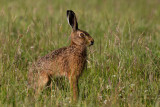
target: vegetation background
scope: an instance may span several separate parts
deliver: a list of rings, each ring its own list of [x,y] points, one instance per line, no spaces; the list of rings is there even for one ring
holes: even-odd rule
[[[30,65],[34,61],[39,57],[44,55],[53,50],[65,46],[69,45],[70,41],[69,34],[70,36],[71,29],[67,22],[66,15],[66,10],[70,9],[74,10],[78,18],[79,28],[87,31],[95,40],[95,44],[88,49],[88,68],[84,72],[79,81],[80,94],[77,106],[121,106],[138,107],[155,106],[160,107],[160,0],[87,0],[38,0],[0,0],[0,106],[72,106],[70,99],[69,83],[66,78],[58,79],[53,78],[53,85],[51,90],[45,90],[39,98],[35,99],[30,96],[34,95],[32,90],[27,91],[27,72]]]

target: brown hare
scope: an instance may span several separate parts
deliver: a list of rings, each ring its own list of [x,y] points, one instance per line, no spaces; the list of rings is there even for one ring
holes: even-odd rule
[[[29,69],[28,76],[28,84],[36,90],[34,91],[42,90],[45,86],[49,86],[51,82],[51,77],[56,76],[56,77],[63,76],[67,77],[69,79],[70,85],[71,96],[72,100],[76,101],[78,98],[78,80],[84,69],[86,64],[87,56],[87,46],[89,46],[93,45],[94,41],[94,39],[85,31],[78,29],[78,25],[77,20],[75,14],[72,10],[67,10],[67,19],[69,24],[72,28],[71,37],[71,43],[68,47],[64,47],[57,50],[51,52],[45,56],[40,58],[39,60],[34,63],[33,63],[31,68]]]

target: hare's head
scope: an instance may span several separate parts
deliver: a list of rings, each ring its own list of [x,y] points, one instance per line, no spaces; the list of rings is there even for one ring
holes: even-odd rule
[[[67,19],[69,24],[72,28],[71,39],[71,43],[77,45],[90,46],[94,44],[94,39],[85,31],[79,29],[78,26],[77,19],[75,13],[71,10],[67,10]]]

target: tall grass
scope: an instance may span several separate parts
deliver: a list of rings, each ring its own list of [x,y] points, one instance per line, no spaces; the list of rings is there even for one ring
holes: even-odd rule
[[[140,106],[138,107],[146,106],[160,106],[160,35],[160,9],[158,0],[136,0],[132,1],[126,0],[95,0],[89,1],[81,0],[77,1],[73,0],[26,0],[0,0],[0,78],[0,105],[5,106],[71,106],[70,97],[69,84],[66,78],[59,79],[53,78],[53,82],[52,89],[46,90],[42,93],[40,97],[36,99],[32,98],[33,92],[27,90],[27,74],[30,64],[39,57],[44,55],[53,50],[70,44],[70,40],[69,36],[71,31],[66,19],[66,10],[70,9],[74,10],[78,18],[79,27],[89,32],[91,36],[95,39],[95,43],[93,47],[88,48],[88,66],[81,77],[79,81],[80,96],[77,106]]]

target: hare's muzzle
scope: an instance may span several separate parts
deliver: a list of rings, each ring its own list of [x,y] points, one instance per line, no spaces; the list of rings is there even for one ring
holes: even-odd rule
[[[94,43],[94,39],[91,39],[90,42],[89,46],[93,45]]]

